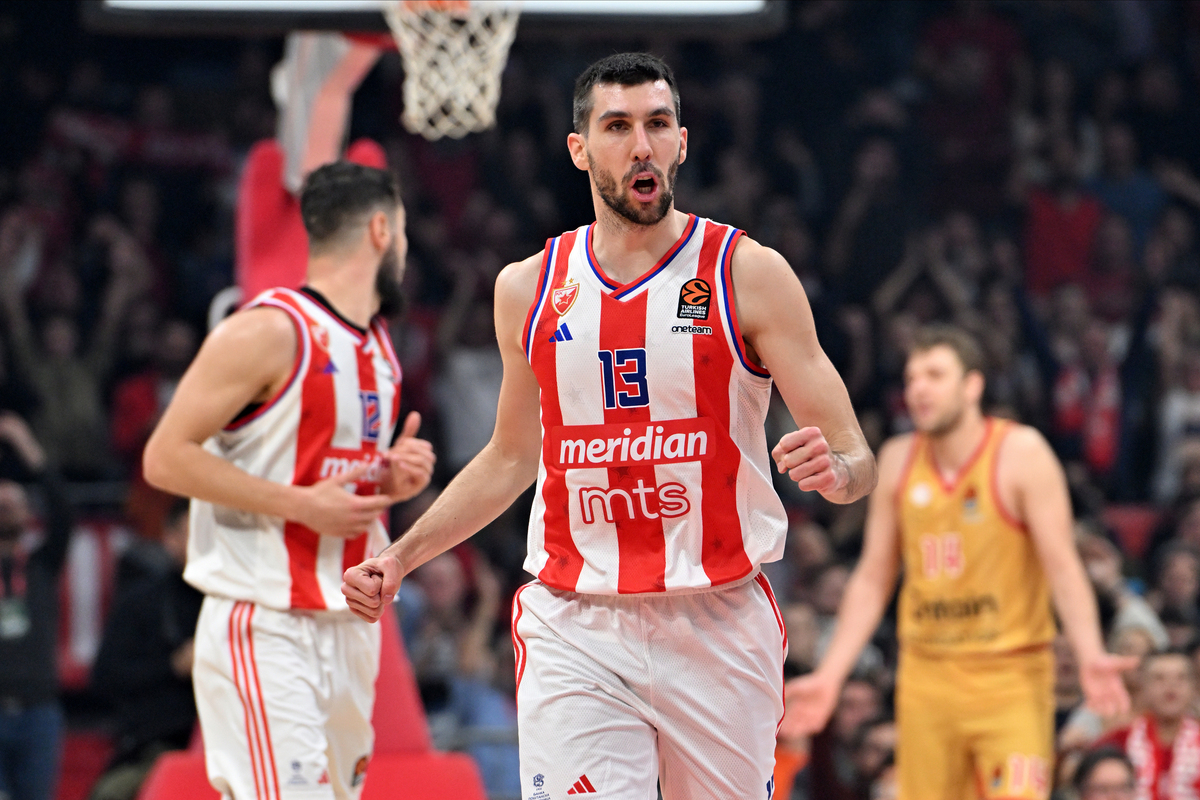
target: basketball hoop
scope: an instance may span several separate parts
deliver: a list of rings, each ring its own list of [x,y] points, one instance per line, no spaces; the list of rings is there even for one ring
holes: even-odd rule
[[[521,6],[515,0],[383,0],[383,12],[400,52],[404,69],[402,123],[410,131],[433,141],[443,137],[460,138],[469,133],[482,131],[494,124],[500,88],[500,79],[515,33]]]

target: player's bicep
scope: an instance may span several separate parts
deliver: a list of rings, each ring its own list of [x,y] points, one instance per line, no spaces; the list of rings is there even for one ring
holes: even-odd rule
[[[540,450],[540,389],[522,345],[522,329],[536,289],[537,267],[540,263],[540,256],[506,267],[497,278],[495,296],[495,325],[503,363],[503,376],[492,443],[506,456],[526,464],[536,463]]]
[[[748,240],[740,243],[734,255],[733,274],[736,307],[744,336],[771,374],[797,426],[818,426],[836,449],[843,449],[849,443],[838,441],[839,435],[853,435],[861,439],[860,428],[844,383],[818,341],[811,309],[803,287],[786,262],[778,253]]]
[[[1000,485],[1014,485],[1017,517],[1024,522],[1048,574],[1053,574],[1064,560],[1076,557],[1073,533],[1073,517],[1065,473],[1046,440],[1034,429],[1022,427],[1011,432],[1002,446]]]
[[[293,324],[284,311],[262,307],[238,313],[223,322],[208,336],[183,377],[155,432],[155,438],[202,442],[225,426],[250,404],[271,399],[271,393],[281,387],[293,368],[298,339]]]

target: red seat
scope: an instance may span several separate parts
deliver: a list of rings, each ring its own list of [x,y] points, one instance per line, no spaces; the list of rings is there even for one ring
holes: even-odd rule
[[[1106,507],[1102,514],[1103,523],[1115,532],[1122,550],[1129,559],[1142,559],[1149,544],[1150,537],[1160,520],[1160,512],[1150,506],[1130,504],[1128,505],[1111,505]]]

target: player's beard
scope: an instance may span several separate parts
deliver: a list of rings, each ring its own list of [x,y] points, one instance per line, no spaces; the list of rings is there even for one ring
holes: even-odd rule
[[[401,285],[401,273],[399,259],[394,247],[388,247],[380,259],[375,282],[375,288],[379,298],[379,308],[377,313],[385,317],[394,317],[399,315],[403,309],[403,297]]]
[[[933,421],[929,428],[923,432],[932,438],[939,438],[947,435],[954,431],[963,419],[966,408],[965,404],[960,404],[950,409]]]
[[[590,153],[588,153],[589,169],[594,178],[598,193],[607,206],[627,221],[636,225],[647,226],[656,224],[665,218],[673,202],[673,188],[680,161],[678,153],[673,163],[669,166],[666,179],[658,169],[648,164],[636,164],[631,167],[620,184],[608,173],[598,169]],[[642,207],[633,201],[628,192],[627,188],[634,176],[643,172],[649,172],[654,175],[660,188],[658,201],[649,207]]]

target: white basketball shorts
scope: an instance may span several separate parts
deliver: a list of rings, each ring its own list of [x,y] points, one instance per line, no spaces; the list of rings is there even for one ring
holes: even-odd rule
[[[359,795],[374,742],[371,718],[380,653],[380,629],[347,614],[279,612],[247,602],[207,596],[203,603],[195,638],[194,688],[205,747],[207,773],[212,786],[227,799],[240,800],[352,800]]]
[[[655,800],[659,782],[664,800],[757,800],[771,797],[776,733],[783,714],[783,665],[787,644],[783,622],[766,578],[760,574],[739,584],[690,594],[601,596],[554,590],[537,581],[520,588],[513,603],[522,796],[528,800],[560,800],[591,793],[610,800]]]

